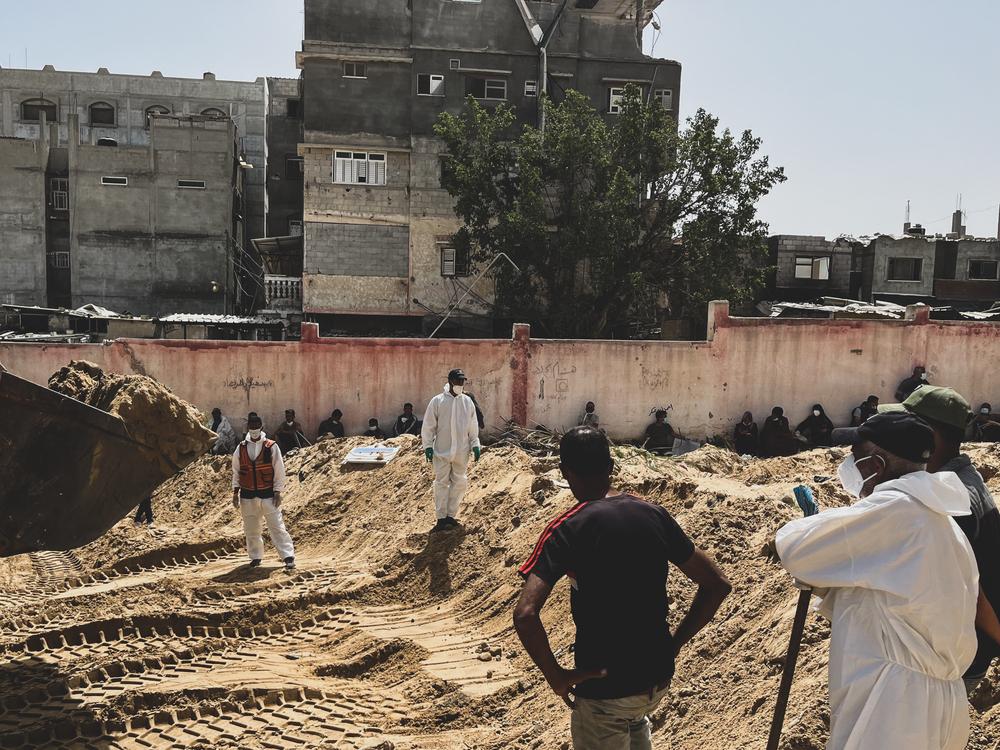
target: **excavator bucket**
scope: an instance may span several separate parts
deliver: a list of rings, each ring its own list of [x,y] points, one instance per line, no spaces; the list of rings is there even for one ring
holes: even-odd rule
[[[160,456],[131,437],[122,419],[0,369],[0,558],[40,550],[67,550],[87,544],[103,534],[170,476]]]

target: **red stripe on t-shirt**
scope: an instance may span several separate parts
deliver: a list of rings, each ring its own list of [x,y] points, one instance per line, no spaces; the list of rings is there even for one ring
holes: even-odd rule
[[[564,522],[587,506],[589,502],[582,502],[562,515],[551,521],[541,535],[531,555],[519,569],[521,575],[527,576],[536,563],[542,552],[544,545],[558,527]]]

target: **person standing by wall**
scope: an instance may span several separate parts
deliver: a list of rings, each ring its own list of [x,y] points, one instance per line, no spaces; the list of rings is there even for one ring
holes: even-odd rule
[[[459,525],[456,517],[468,484],[467,469],[471,452],[479,462],[481,450],[475,404],[464,392],[467,377],[462,369],[452,369],[448,375],[448,382],[443,392],[432,398],[426,409],[421,435],[427,461],[432,462],[435,474],[434,494],[437,522],[432,531],[439,531]]]
[[[251,414],[247,420],[249,432],[247,438],[241,442],[233,455],[232,466],[233,505],[241,511],[251,568],[258,567],[263,559],[264,549],[261,523],[265,521],[272,541],[284,563],[286,570],[295,569],[294,545],[284,523],[281,510],[282,494],[286,486],[286,472],[280,448],[274,441],[269,440],[262,430],[262,420],[255,414]]]

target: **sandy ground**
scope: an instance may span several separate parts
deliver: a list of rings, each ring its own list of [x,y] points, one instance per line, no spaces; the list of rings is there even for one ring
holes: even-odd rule
[[[521,585],[515,573],[548,520],[574,503],[551,460],[536,460],[511,447],[488,450],[473,470],[459,530],[432,535],[431,473],[414,438],[400,438],[401,456],[389,466],[369,470],[341,467],[343,455],[365,440],[325,441],[289,457],[285,519],[297,545],[298,571],[286,574],[273,551],[259,570],[247,569],[239,518],[231,506],[228,458],[202,458],[160,488],[154,499],[155,526],[137,529],[127,518],[98,541],[73,553],[44,553],[0,561],[0,748],[361,748],[402,749],[501,748],[557,750],[568,747],[568,713],[528,661],[511,627],[511,611]],[[736,587],[719,616],[681,655],[671,695],[654,715],[654,747],[678,750],[763,749],[797,595],[785,574],[760,553],[777,526],[798,515],[790,490],[800,482],[812,486],[822,506],[848,502],[833,477],[843,452],[833,449],[766,461],[744,461],[730,453],[707,447],[681,460],[657,459],[633,449],[619,449],[617,485],[666,506],[693,538],[720,563]],[[810,614],[782,747],[795,750],[823,748],[829,719],[825,690],[827,624]],[[1000,673],[994,671],[974,699],[975,750],[997,747],[1000,735],[992,721],[1000,695]],[[573,636],[566,583],[560,583],[544,616],[565,664]],[[994,490],[1000,490],[1000,450],[974,446],[972,452]],[[694,592],[677,573],[671,577],[671,619],[675,625]]]

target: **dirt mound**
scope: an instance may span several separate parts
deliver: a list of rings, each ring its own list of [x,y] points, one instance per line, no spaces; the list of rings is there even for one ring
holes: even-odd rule
[[[205,743],[220,747],[386,747],[439,750],[458,747],[553,750],[567,747],[569,716],[523,652],[511,627],[511,611],[521,586],[515,567],[527,557],[546,522],[575,503],[551,459],[532,458],[512,445],[487,450],[472,467],[459,530],[428,534],[433,523],[432,474],[416,439],[409,436],[389,441],[402,449],[393,463],[375,468],[344,466],[345,454],[368,439],[327,440],[287,456],[286,523],[296,543],[299,571],[285,575],[272,550],[260,569],[247,570],[238,512],[232,508],[228,458],[204,456],[156,491],[153,529],[137,528],[126,521],[67,561],[33,560],[46,582],[25,606],[14,592],[0,598],[0,643],[11,659],[0,667],[0,705],[16,705],[43,685],[53,699],[9,720],[19,732],[42,737],[50,714],[54,732],[102,728],[108,745],[166,747]],[[784,459],[748,460],[709,446],[677,461],[623,447],[616,456],[618,486],[667,507],[697,543],[719,562],[736,587],[717,618],[681,653],[671,695],[654,716],[654,746],[690,750],[763,750],[797,596],[783,570],[760,554],[777,527],[798,515],[791,489],[804,481],[824,508],[850,502],[833,477],[844,450],[819,450]],[[827,623],[810,614],[786,724],[783,750],[820,750],[826,741],[829,719],[826,697]],[[1000,718],[1000,673],[993,671],[977,696],[975,750],[993,747],[999,738],[989,719]],[[561,583],[544,613],[553,647],[568,664],[573,635],[566,583]],[[672,575],[670,585],[672,625],[676,624],[694,592],[681,575]],[[1000,476],[1000,449],[977,447],[972,450],[993,485]],[[71,570],[59,585],[54,564]]]
[[[197,409],[174,395],[167,388],[151,378],[135,375],[127,376],[106,372],[96,365],[85,361],[73,361],[49,378],[48,388],[120,417],[124,421],[131,435],[139,442],[151,448],[159,455],[163,468],[168,471],[186,466],[205,452],[214,440],[214,434],[203,425],[203,417]]]

